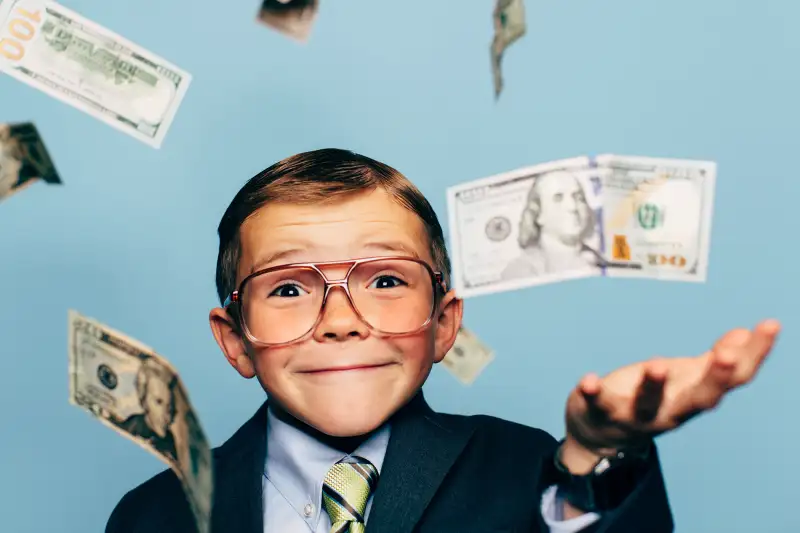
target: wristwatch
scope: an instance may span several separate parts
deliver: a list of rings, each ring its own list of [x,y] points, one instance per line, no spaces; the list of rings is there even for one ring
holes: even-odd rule
[[[611,510],[619,506],[633,491],[647,469],[652,447],[652,442],[642,449],[618,451],[612,455],[602,457],[587,475],[573,475],[560,460],[561,449],[564,441],[562,439],[554,455],[553,473],[560,495],[573,506],[585,512],[601,512]]]

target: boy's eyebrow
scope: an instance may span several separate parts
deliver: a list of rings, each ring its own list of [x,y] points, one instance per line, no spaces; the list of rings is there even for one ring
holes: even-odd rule
[[[402,255],[407,255],[416,259],[422,259],[419,253],[412,248],[399,241],[376,241],[364,243],[363,247],[367,249],[375,249],[392,252]],[[292,248],[283,250],[273,253],[261,258],[254,263],[250,270],[250,274],[268,267],[271,264],[288,256],[307,251],[307,248]]]
[[[273,253],[261,258],[254,263],[250,270],[250,274],[262,269],[266,268],[272,263],[283,258],[306,250],[302,248],[293,248],[291,249],[286,249]]]
[[[420,255],[412,248],[399,241],[376,241],[374,242],[369,242],[364,244],[364,248],[370,248],[393,252],[402,254],[406,254],[417,259],[421,259]]]

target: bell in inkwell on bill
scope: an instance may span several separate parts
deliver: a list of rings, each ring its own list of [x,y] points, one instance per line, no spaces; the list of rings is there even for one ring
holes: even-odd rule
[[[610,277],[632,277],[685,282],[705,282],[707,277],[717,169],[716,162],[706,161],[612,155],[596,156],[597,167],[605,169],[603,185],[604,209],[603,238],[607,267],[603,274]]]

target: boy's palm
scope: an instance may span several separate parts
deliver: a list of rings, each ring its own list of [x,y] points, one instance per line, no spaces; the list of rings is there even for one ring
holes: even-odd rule
[[[614,371],[603,378],[593,375],[585,376],[568,397],[566,418],[568,435],[585,448],[594,451],[635,447],[645,444],[649,439],[679,426],[698,414],[715,407],[728,392],[751,381],[771,350],[780,327],[776,320],[761,322],[753,331],[738,329],[730,331],[720,338],[711,350],[699,356],[667,359],[659,358],[630,365]]]

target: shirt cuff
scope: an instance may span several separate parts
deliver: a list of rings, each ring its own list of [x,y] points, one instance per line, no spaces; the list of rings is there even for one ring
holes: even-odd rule
[[[549,533],[576,533],[580,531],[599,520],[600,515],[596,513],[586,513],[580,516],[566,520],[563,519],[563,499],[558,495],[557,486],[553,485],[548,488],[542,496],[541,509],[542,516],[549,529]]]

